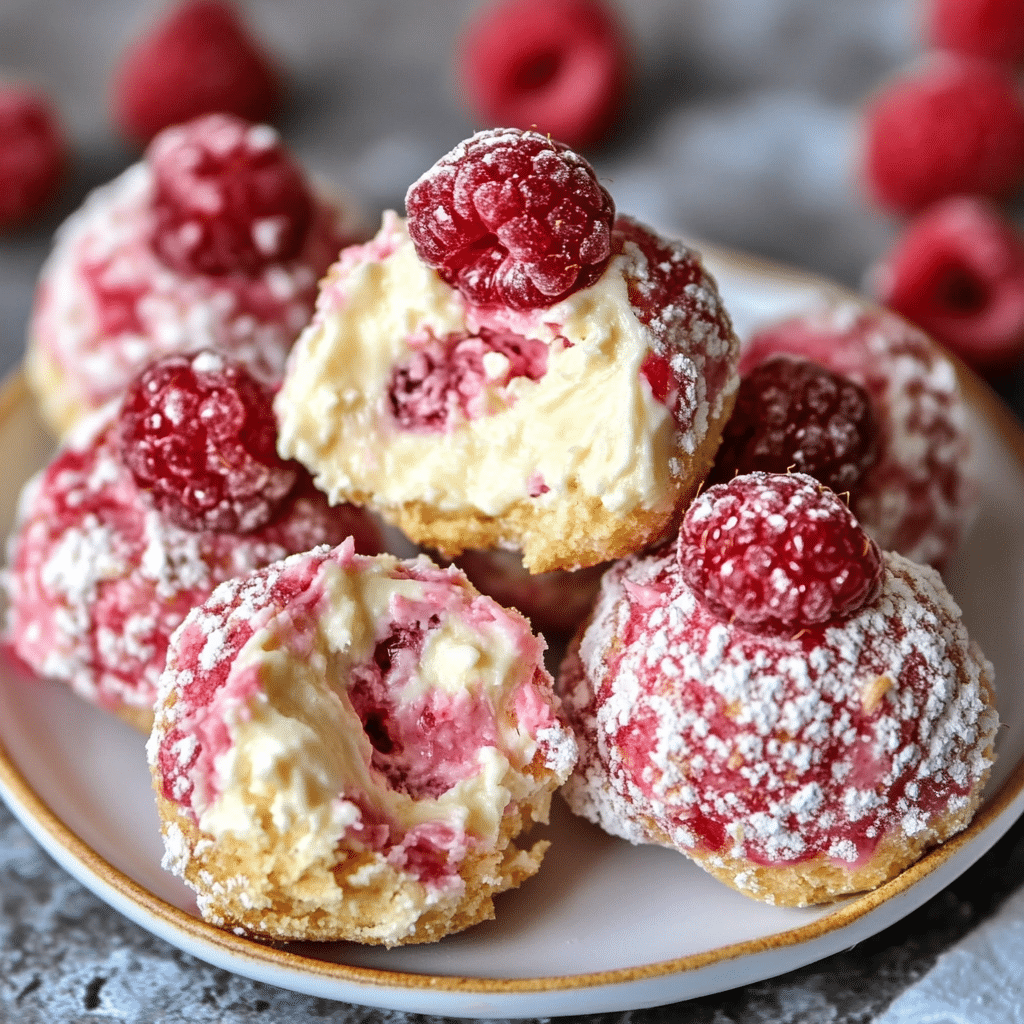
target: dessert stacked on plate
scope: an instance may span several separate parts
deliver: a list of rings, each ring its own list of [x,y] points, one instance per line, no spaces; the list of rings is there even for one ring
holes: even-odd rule
[[[434,940],[493,915],[493,897],[538,871],[547,842],[523,840],[561,785],[572,808],[617,836],[673,846],[731,885],[762,899],[805,905],[877,885],[971,820],[991,764],[996,723],[991,667],[968,637],[937,570],[959,543],[975,503],[967,420],[952,365],[917,331],[858,305],[815,311],[750,338],[744,356],[713,280],[694,251],[617,212],[589,163],[534,131],[486,130],[459,145],[409,188],[406,220],[390,212],[369,241],[345,240],[334,206],[316,199],[273,133],[230,118],[204,118],[158,135],[144,163],[96,195],[61,233],[41,282],[27,362],[46,417],[66,438],[54,461],[26,486],[9,548],[7,646],[17,659],[150,732],[148,747],[169,866],[196,890],[204,918],[243,934],[272,939],[346,939],[390,945]],[[480,588],[520,604],[519,612],[480,592],[457,565],[386,553],[379,518],[443,560],[460,559]],[[546,644],[521,611],[552,631],[576,631],[555,685],[544,664]]]

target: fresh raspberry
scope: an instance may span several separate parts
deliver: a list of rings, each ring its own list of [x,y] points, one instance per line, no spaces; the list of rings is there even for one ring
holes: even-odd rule
[[[302,174],[288,154],[274,129],[264,125],[253,125],[231,115],[213,114],[165,130],[151,143],[146,156],[154,174],[154,249],[169,266],[189,274],[252,273],[271,263],[282,262],[299,253],[313,216],[313,200]]]
[[[874,273],[874,290],[881,301],[905,316],[980,372],[991,373],[1008,369],[1024,355],[1024,236],[989,204],[966,198],[955,198],[930,208],[906,229],[887,258]]]
[[[512,129],[497,129],[478,133],[441,159],[409,189],[406,199],[409,232],[420,258],[474,305],[502,305],[518,310],[544,308],[597,281],[610,257],[614,203],[588,162],[564,145],[539,134]]]
[[[1024,105],[1010,71],[982,61],[946,55],[887,87],[867,108],[865,116],[865,174],[869,188],[880,205],[894,213],[913,213],[936,201],[959,194],[1001,198],[1012,194],[1024,179]]]
[[[250,34],[233,4],[222,0],[194,0],[176,5],[167,18],[126,51],[111,84],[112,117],[125,136],[143,145],[163,129],[207,113],[226,112],[257,122],[270,120],[280,104],[280,82],[271,61]]]
[[[37,212],[51,196],[64,169],[66,158],[64,139],[54,113],[44,98],[26,87],[10,85],[0,88],[0,229],[25,221]]]
[[[485,123],[509,125],[523,129],[532,128],[559,139],[574,148],[584,148],[599,141],[611,125],[624,97],[629,54],[624,32],[614,12],[602,0],[500,0],[480,11],[460,40],[457,59],[461,82],[468,104]]]
[[[193,531],[250,532],[268,524],[298,478],[297,465],[284,462],[276,454],[276,427],[270,396],[243,367],[207,350],[190,355],[172,355],[154,362],[135,379],[124,400],[119,423],[122,456],[140,488],[148,492],[155,506],[176,525]]]
[[[828,625],[851,616],[877,595],[882,575],[882,555],[840,498],[809,476],[754,473],[711,487],[694,501],[684,518],[676,549],[683,579],[712,614],[751,632],[772,635],[791,635],[802,629]]]
[[[1011,64],[1024,63],[1024,4],[1019,0],[930,0],[929,33],[932,42],[936,47],[963,54]]]
[[[544,342],[508,332],[498,332],[483,327],[478,335],[459,334],[443,339],[433,339],[413,353],[409,359],[395,367],[389,388],[389,402],[392,415],[403,429],[436,432],[443,432],[452,428],[460,418],[472,419],[497,411],[488,395],[495,389],[503,388],[513,379],[523,377],[536,381],[546,373],[548,348]]]
[[[877,453],[878,425],[868,393],[862,386],[809,360],[782,355],[762,362],[742,378],[735,406],[726,426],[709,482],[726,482],[736,475],[757,471],[783,473],[793,470],[811,476],[837,493],[853,491],[866,470],[874,463]]]

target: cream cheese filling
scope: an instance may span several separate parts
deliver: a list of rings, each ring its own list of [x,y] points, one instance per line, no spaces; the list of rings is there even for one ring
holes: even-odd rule
[[[553,307],[517,317],[474,310],[418,258],[401,219],[387,213],[379,235],[361,251],[346,250],[342,272],[327,280],[315,317],[292,351],[285,381],[276,401],[281,455],[304,462],[333,501],[367,495],[381,509],[421,500],[449,513],[473,511],[496,517],[537,490],[538,479],[548,489],[534,499],[540,507],[557,504],[572,490],[596,497],[612,512],[660,508],[666,500],[676,431],[668,409],[654,398],[640,368],[654,345],[650,331],[637,318],[627,298],[626,271],[643,256],[633,247],[613,258],[601,280]],[[461,420],[444,435],[401,429],[390,413],[388,390],[395,365],[405,362],[428,335],[438,338],[482,329],[510,329],[548,344],[547,372],[538,380],[516,376],[489,401],[490,415]]]
[[[497,842],[502,817],[509,801],[533,794],[537,782],[521,771],[536,751],[536,740],[503,710],[512,706],[517,688],[529,682],[533,671],[500,620],[468,622],[458,611],[440,613],[439,625],[427,634],[418,669],[395,695],[399,711],[433,686],[486,703],[494,717],[496,741],[488,744],[467,730],[466,744],[478,743],[475,771],[435,798],[411,795],[391,788],[381,774],[371,768],[372,745],[345,691],[350,667],[372,658],[376,642],[373,624],[402,601],[430,601],[429,584],[413,579],[394,579],[378,567],[361,570],[325,563],[318,583],[325,595],[318,605],[318,628],[311,638],[287,616],[277,615],[255,632],[236,657],[226,689],[251,695],[222,709],[230,742],[214,761],[213,797],[205,807],[197,807],[199,829],[214,841],[228,834],[259,835],[267,813],[278,831],[292,842],[294,873],[332,856],[342,838],[359,839],[362,810],[368,808],[391,826],[393,840],[423,824],[438,823],[467,833],[468,842],[491,847]],[[244,685],[250,674],[255,674],[256,687]]]

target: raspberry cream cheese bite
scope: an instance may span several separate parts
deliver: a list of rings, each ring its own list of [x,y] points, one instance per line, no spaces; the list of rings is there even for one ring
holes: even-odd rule
[[[959,546],[975,515],[979,493],[968,410],[952,363],[925,335],[897,316],[881,311],[867,311],[849,302],[824,306],[759,330],[746,342],[740,361],[741,383],[733,415],[725,429],[710,481],[723,483],[739,472],[806,472],[838,492],[848,494],[850,508],[880,547],[942,569]]]
[[[373,241],[346,249],[325,280],[313,321],[294,348],[276,404],[282,454],[304,463],[331,499],[370,505],[418,543],[452,557],[465,549],[519,549],[530,572],[589,566],[633,551],[658,538],[676,521],[710,464],[735,395],[738,344],[713,282],[694,252],[625,217],[615,220],[613,202],[582,157],[536,133],[508,130],[481,132],[441,159],[407,194],[408,223],[389,213]]]
[[[370,554],[381,549],[376,529],[363,513],[349,506],[330,507],[301,468],[277,459],[270,399],[243,369],[210,352],[191,357],[171,356],[153,365],[129,392],[124,412],[111,404],[77,426],[51,464],[25,486],[10,541],[4,582],[8,601],[4,642],[15,656],[37,674],[67,683],[81,697],[113,712],[141,730],[148,731],[169,637],[193,606],[202,602],[220,582],[293,553],[355,535],[360,550]]]
[[[316,549],[224,584],[190,614],[172,640],[148,753],[158,797],[168,867],[195,889],[204,919],[239,933],[270,939],[349,940],[390,946],[431,941],[494,916],[492,897],[536,873],[548,843],[540,841],[519,848],[516,838],[534,822],[547,820],[551,794],[570,772],[577,754],[572,732],[559,721],[550,677],[543,667],[544,644],[523,617],[480,595],[457,569],[439,569],[424,556],[412,561],[357,556],[350,541],[336,549]]]
[[[89,196],[82,208],[59,229],[53,250],[42,271],[29,327],[26,372],[46,423],[61,436],[86,413],[121,395],[135,374],[151,360],[165,354],[213,348],[243,361],[264,384],[280,382],[287,351],[312,314],[318,281],[342,247],[357,237],[352,215],[333,200],[313,192],[272,128],[218,113],[163,131],[151,144],[144,159]]]
[[[966,634],[959,611],[934,569],[877,550],[840,499],[806,475],[749,474],[710,488],[691,505],[676,544],[618,563],[606,575],[592,619],[562,667],[558,687],[580,743],[580,762],[564,791],[572,809],[616,836],[677,848],[722,881],[757,899],[782,905],[816,904],[880,885],[971,821],[991,766],[997,725],[991,666]]]

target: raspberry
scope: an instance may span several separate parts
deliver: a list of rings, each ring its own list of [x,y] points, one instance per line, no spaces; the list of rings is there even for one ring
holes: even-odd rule
[[[614,203],[588,162],[561,143],[553,142],[538,133],[506,128],[478,133],[452,150],[410,188],[406,198],[409,232],[421,259],[474,305],[502,305],[518,310],[544,308],[597,281],[610,257]]]
[[[119,424],[122,457],[140,488],[148,492],[155,506],[176,525],[193,531],[250,532],[268,524],[298,478],[297,466],[282,461],[276,454],[276,427],[269,395],[242,366],[207,350],[190,355],[174,355],[155,361],[135,379],[124,399]]]
[[[1013,64],[1024,63],[1024,4],[1019,0],[931,0],[929,34],[935,47],[967,55]]]
[[[574,148],[584,148],[600,140],[610,127],[624,95],[628,62],[625,35],[614,12],[600,0],[501,0],[481,11],[461,38],[457,58],[461,82],[468,103],[485,123],[510,125],[523,129],[532,128],[561,140]]]
[[[478,335],[459,334],[440,340],[431,341],[394,369],[389,390],[389,404],[396,421],[403,429],[442,432],[453,427],[460,417],[475,418],[496,411],[489,399],[489,389],[502,388],[518,376],[537,381],[546,373],[548,348],[544,342],[508,332],[498,332],[483,327]]]
[[[729,481],[735,475],[756,471],[784,473],[791,469],[811,476],[837,493],[853,490],[866,470],[874,463],[877,453],[878,426],[870,397],[862,386],[808,360],[781,355],[762,362],[742,378],[733,414],[726,425],[718,455],[709,480],[713,483]]]
[[[185,273],[216,274],[238,271],[252,273],[271,263],[286,261],[300,251],[313,215],[312,197],[302,175],[272,128],[248,123],[231,115],[213,114],[163,131],[151,144],[146,154],[154,175],[154,249],[168,265]]]
[[[682,577],[709,611],[718,618],[758,634],[785,635],[839,621],[862,609],[879,591],[882,573],[882,556],[841,499],[810,476],[754,473],[711,487],[694,501],[683,520],[677,550]]]
[[[865,170],[868,185],[879,205],[895,213],[913,213],[938,200],[960,194],[1001,198],[1012,194],[1024,179],[1024,107],[1010,72],[985,62],[949,55],[894,83],[879,95],[866,111]]]
[[[207,113],[226,112],[254,121],[269,121],[280,103],[280,83],[271,62],[247,30],[233,4],[221,0],[194,0],[177,5],[167,18],[126,52],[111,84],[112,117],[125,136],[143,145],[163,129]]]
[[[0,88],[0,229],[22,222],[34,215],[49,199],[64,169],[66,158],[65,142],[55,116],[45,99],[26,87],[10,85]]]
[[[465,723],[450,716],[436,715],[430,701],[426,701],[418,716],[402,715],[394,697],[414,675],[429,635],[437,629],[440,619],[434,615],[421,622],[393,623],[385,635],[377,640],[371,661],[353,666],[348,694],[373,749],[371,764],[386,777],[391,788],[415,798],[438,797],[451,787],[452,768],[475,756],[475,750],[468,753],[462,739]]]
[[[879,300],[911,320],[977,370],[989,373],[1010,368],[1024,353],[1024,236],[987,203],[966,198],[954,198],[934,206],[909,225],[887,258],[874,273],[874,288]]]

